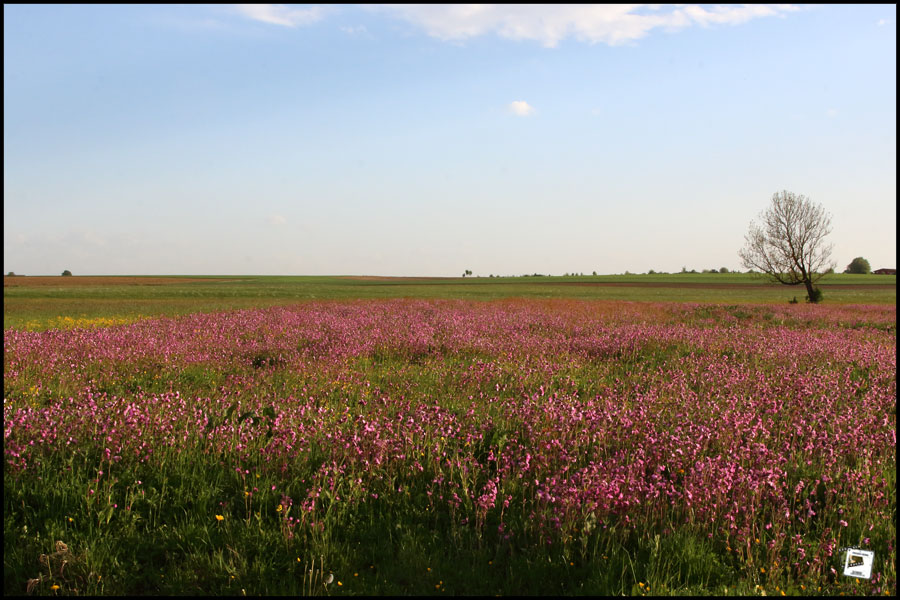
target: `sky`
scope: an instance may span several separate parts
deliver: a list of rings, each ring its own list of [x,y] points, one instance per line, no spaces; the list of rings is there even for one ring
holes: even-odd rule
[[[743,269],[738,254],[749,228],[779,191],[801,194],[823,207],[832,218],[832,257],[839,272],[860,255],[875,268],[896,267],[896,5],[4,5],[4,274],[57,275],[66,269],[77,275],[360,275],[415,276],[505,275]]]

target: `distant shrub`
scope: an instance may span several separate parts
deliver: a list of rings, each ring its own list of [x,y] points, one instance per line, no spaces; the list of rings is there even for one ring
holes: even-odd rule
[[[844,271],[844,273],[855,274],[867,274],[871,273],[870,263],[864,257],[858,257],[853,259]]]
[[[64,270],[61,275],[64,276],[72,276],[72,272],[69,270]]]
[[[725,274],[729,273],[729,269],[726,267],[722,267],[719,269],[719,273]]]
[[[808,303],[817,303],[821,301],[823,297],[822,291],[818,288],[813,288],[811,294],[805,297]]]

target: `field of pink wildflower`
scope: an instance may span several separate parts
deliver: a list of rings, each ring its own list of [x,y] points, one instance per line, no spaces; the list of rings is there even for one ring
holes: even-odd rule
[[[572,301],[371,300],[309,303],[294,306],[150,319],[102,328],[4,332],[4,592],[139,594],[177,593],[466,594],[896,594],[896,306],[723,305]],[[870,581],[844,577],[841,547],[873,549],[876,561]]]

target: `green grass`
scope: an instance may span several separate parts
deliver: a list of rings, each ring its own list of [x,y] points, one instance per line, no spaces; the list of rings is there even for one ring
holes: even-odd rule
[[[785,303],[795,297],[802,303],[806,295],[804,287],[767,284],[759,277],[747,274],[687,274],[639,275],[450,278],[442,279],[402,278],[383,280],[364,280],[336,277],[279,276],[250,276],[210,277],[208,281],[186,281],[182,283],[155,285],[106,285],[72,286],[61,276],[59,286],[21,287],[4,287],[4,328],[14,327],[40,330],[56,325],[52,320],[62,317],[85,320],[108,318],[135,318],[252,308],[317,300],[333,300],[399,298],[446,298],[491,300],[509,297],[595,299],[661,302],[760,303]],[[820,281],[825,304],[896,304],[896,276],[834,274]]]
[[[102,459],[102,445],[90,454],[48,452],[36,469],[19,479],[4,476],[4,594],[21,595],[31,579],[36,593],[52,594],[51,585],[61,585],[60,593],[99,595],[242,595],[365,595],[491,595],[744,595],[815,594],[821,586],[829,594],[870,592],[873,586],[854,580],[801,579],[784,570],[773,572],[764,546],[757,544],[749,556],[726,551],[722,541],[708,539],[696,524],[684,526],[684,515],[665,515],[674,530],[654,524],[639,532],[612,525],[603,531],[587,521],[580,531],[561,532],[549,546],[531,526],[527,511],[506,516],[521,539],[502,540],[494,520],[480,527],[460,523],[466,509],[455,515],[432,508],[426,497],[431,472],[415,477],[387,473],[378,499],[351,506],[336,503],[323,517],[324,530],[290,537],[275,508],[284,492],[299,504],[324,457],[313,452],[285,481],[263,459],[213,453],[195,438],[175,447],[159,447],[152,465],[129,460],[112,465]],[[176,388],[187,399],[204,396],[222,399],[218,423],[241,418],[225,408],[237,396],[275,397],[287,390],[316,396],[338,416],[346,406],[366,417],[358,401],[366,396],[372,404],[379,396],[440,399],[444,409],[464,416],[472,398],[489,398],[508,386],[510,398],[542,386],[588,399],[617,384],[651,385],[698,347],[649,345],[638,353],[581,362],[561,361],[551,376],[505,357],[460,353],[435,359],[406,354],[405,347],[378,348],[329,372],[317,365],[307,371],[285,368],[262,353],[232,369],[207,363],[97,364],[79,380],[65,367],[57,380],[42,382],[57,398],[80,394],[78,383],[89,380],[94,393],[132,399],[137,388],[151,396]],[[318,278],[256,278],[214,286],[215,282],[170,287],[110,289],[123,303],[107,306],[97,290],[79,290],[83,309],[107,317],[111,307],[170,307],[155,301],[193,289],[178,309],[250,307],[268,298],[260,290],[287,295],[314,288],[345,300],[410,287]],[[747,320],[772,328],[766,308],[731,305],[690,308],[684,322]],[[476,418],[497,425],[482,450],[500,449],[504,442],[504,422],[491,405],[483,402]],[[431,293],[468,286],[491,298],[490,281],[414,284]],[[30,381],[4,390],[10,401],[49,405],[49,397],[27,398]],[[888,518],[867,534],[883,546],[897,535]],[[495,363],[496,372],[480,381],[468,378],[482,360]],[[896,589],[896,573],[882,555],[887,590]],[[222,290],[231,290],[247,305],[238,307],[222,300]],[[697,380],[698,390],[711,395],[717,383]],[[246,478],[235,474],[233,463],[243,461],[250,471]],[[895,469],[872,474],[889,478],[896,491]],[[545,288],[562,294],[576,286],[549,285]],[[852,380],[869,380],[869,371],[852,372]],[[330,571],[337,575],[330,588],[321,583]],[[510,506],[526,505],[523,491]],[[296,299],[272,296],[275,304]],[[701,283],[717,276],[692,276]],[[517,289],[542,289],[532,282]],[[813,480],[813,468],[801,477]],[[251,500],[244,493],[258,487]],[[408,494],[394,493],[401,485]]]
[[[247,483],[221,464],[222,457],[207,455],[189,447],[171,451],[163,461],[165,468],[131,466],[113,472],[89,499],[83,486],[96,477],[100,457],[54,457],[23,483],[4,477],[4,592],[22,595],[27,581],[35,579],[34,593],[51,594],[54,583],[67,593],[117,595],[347,594],[414,595],[442,594],[637,595],[759,595],[762,585],[770,594],[809,595],[818,592],[785,573],[760,574],[747,568],[746,562],[686,526],[668,534],[652,529],[638,535],[617,530],[584,532],[570,540],[543,547],[536,536],[511,544],[489,530],[463,526],[448,513],[429,510],[423,481],[391,481],[386,490],[402,484],[410,490],[409,502],[366,502],[355,510],[337,510],[327,515],[328,528],[319,535],[290,540],[273,509],[283,490],[299,501],[304,488],[272,491],[265,477],[253,483],[260,489],[252,503],[246,502]],[[395,298],[451,298],[481,300],[509,298],[556,298],[708,303],[721,306],[697,308],[696,319],[760,319],[760,326],[771,326],[765,315],[741,305],[785,304],[794,297],[803,302],[804,288],[768,285],[747,274],[674,274],[668,275],[360,280],[332,277],[273,277],[239,276],[161,285],[52,286],[4,288],[4,326],[40,330],[60,326],[109,324],[108,320],[243,309],[311,301]],[[223,372],[205,364],[174,366],[129,364],[92,373],[94,391],[120,397],[180,390],[184,397],[217,395],[220,387],[241,388],[236,376],[255,381],[248,393],[264,395],[315,386],[330,405],[342,408],[345,394],[324,380],[310,385],[310,375],[273,368],[269,356],[262,356],[243,373]],[[438,369],[427,360],[384,351],[347,366],[350,373],[398,396],[447,398],[446,409],[465,414],[469,395],[490,394],[520,370],[513,366],[481,388],[447,374],[464,373],[480,357],[459,355]],[[686,349],[648,350],[604,374],[570,365],[549,382],[537,378],[526,385],[556,388],[573,385],[587,398],[614,380],[636,378],[682,359]],[[835,275],[821,281],[825,304],[896,304],[896,277]],[[80,393],[78,387],[63,381],[45,381],[34,403]],[[827,593],[863,593],[870,588],[855,580],[839,579],[824,586]],[[340,575],[330,587],[321,583],[329,571]],[[4,397],[25,396],[29,383]],[[313,459],[303,476],[313,477],[316,469]],[[895,533],[876,530],[879,536],[895,540]],[[526,514],[517,527],[529,532]],[[502,443],[500,427],[490,444]]]
[[[801,583],[785,573],[762,576],[736,555],[723,552],[722,544],[684,526],[670,532],[650,528],[640,534],[612,527],[604,532],[585,530],[544,548],[538,535],[508,543],[495,534],[496,521],[481,529],[460,525],[459,517],[431,509],[425,499],[428,477],[389,481],[382,493],[402,485],[410,490],[405,500],[369,501],[351,509],[339,507],[325,516],[327,526],[321,534],[288,539],[274,509],[282,492],[302,499],[303,483],[287,484],[266,470],[258,480],[254,466],[246,480],[190,442],[179,448],[160,449],[155,467],[107,465],[100,455],[51,457],[23,482],[4,477],[5,594],[21,594],[26,581],[38,578],[37,593],[49,594],[51,585],[61,585],[64,592],[93,595],[241,595],[244,590],[251,595],[489,595],[722,595],[759,595],[758,584],[772,594],[809,595],[814,589],[800,590]],[[495,379],[471,388],[449,377],[429,377],[430,373],[464,373],[473,358],[461,356],[436,364],[412,365],[399,354],[376,361],[361,358],[348,369],[391,395],[459,397],[458,411],[465,412],[467,394],[492,393]],[[184,397],[213,393],[218,385],[228,385],[227,375],[197,367],[173,375]],[[253,394],[286,384],[288,389],[306,387],[306,375],[270,370],[255,384]],[[550,390],[575,383],[587,390],[598,374],[572,368],[545,382]],[[605,377],[634,377],[648,357],[640,356]],[[829,584],[828,593],[855,593],[858,582],[846,579]],[[308,469],[298,469],[296,478],[313,477],[321,458],[311,456]],[[325,401],[338,410],[344,403],[344,392],[335,389]],[[88,498],[84,486],[97,476],[98,465],[107,471]],[[527,514],[511,518],[510,525],[528,531]],[[68,552],[53,558],[56,540],[68,543]],[[680,355],[676,349],[656,361],[676,363]],[[330,588],[321,583],[329,571],[339,575]],[[503,443],[500,432],[487,442],[491,448]],[[249,502],[244,494],[251,485],[259,490]],[[767,564],[764,551],[757,551],[756,561]],[[131,390],[126,387],[107,391],[127,395]],[[146,380],[148,393],[162,392]],[[67,560],[67,571],[60,572],[61,560]],[[328,394],[324,380],[318,393]]]

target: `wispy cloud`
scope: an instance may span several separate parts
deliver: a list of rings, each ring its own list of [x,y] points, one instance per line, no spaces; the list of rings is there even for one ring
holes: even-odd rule
[[[341,26],[340,30],[349,35],[363,34],[367,33],[367,28],[363,25],[358,25],[354,26]]]
[[[508,106],[508,109],[514,114],[518,116],[527,116],[533,114],[535,111],[535,109],[525,101],[521,100],[511,102]]]
[[[672,31],[692,26],[735,25],[757,18],[782,15],[801,9],[793,5],[718,5],[706,8],[700,5],[498,5],[473,4],[411,5],[384,5],[381,9],[425,30],[427,34],[442,40],[460,40],[490,33],[509,39],[537,41],[548,47],[555,47],[561,40],[571,37],[585,42],[618,45],[641,38],[656,28]]]
[[[326,15],[326,8],[318,6],[300,9],[281,4],[239,4],[234,7],[239,13],[248,18],[267,23],[291,27],[295,27],[299,25],[307,25],[321,20]]]
[[[887,24],[889,22],[885,19],[880,19],[877,21],[877,25],[879,26],[883,26]]]
[[[268,217],[269,224],[276,226],[280,226],[286,224],[287,220],[283,215],[273,214]]]
[[[838,110],[834,108],[830,108],[826,110],[826,114],[828,117],[833,118],[837,116],[838,114]]]

